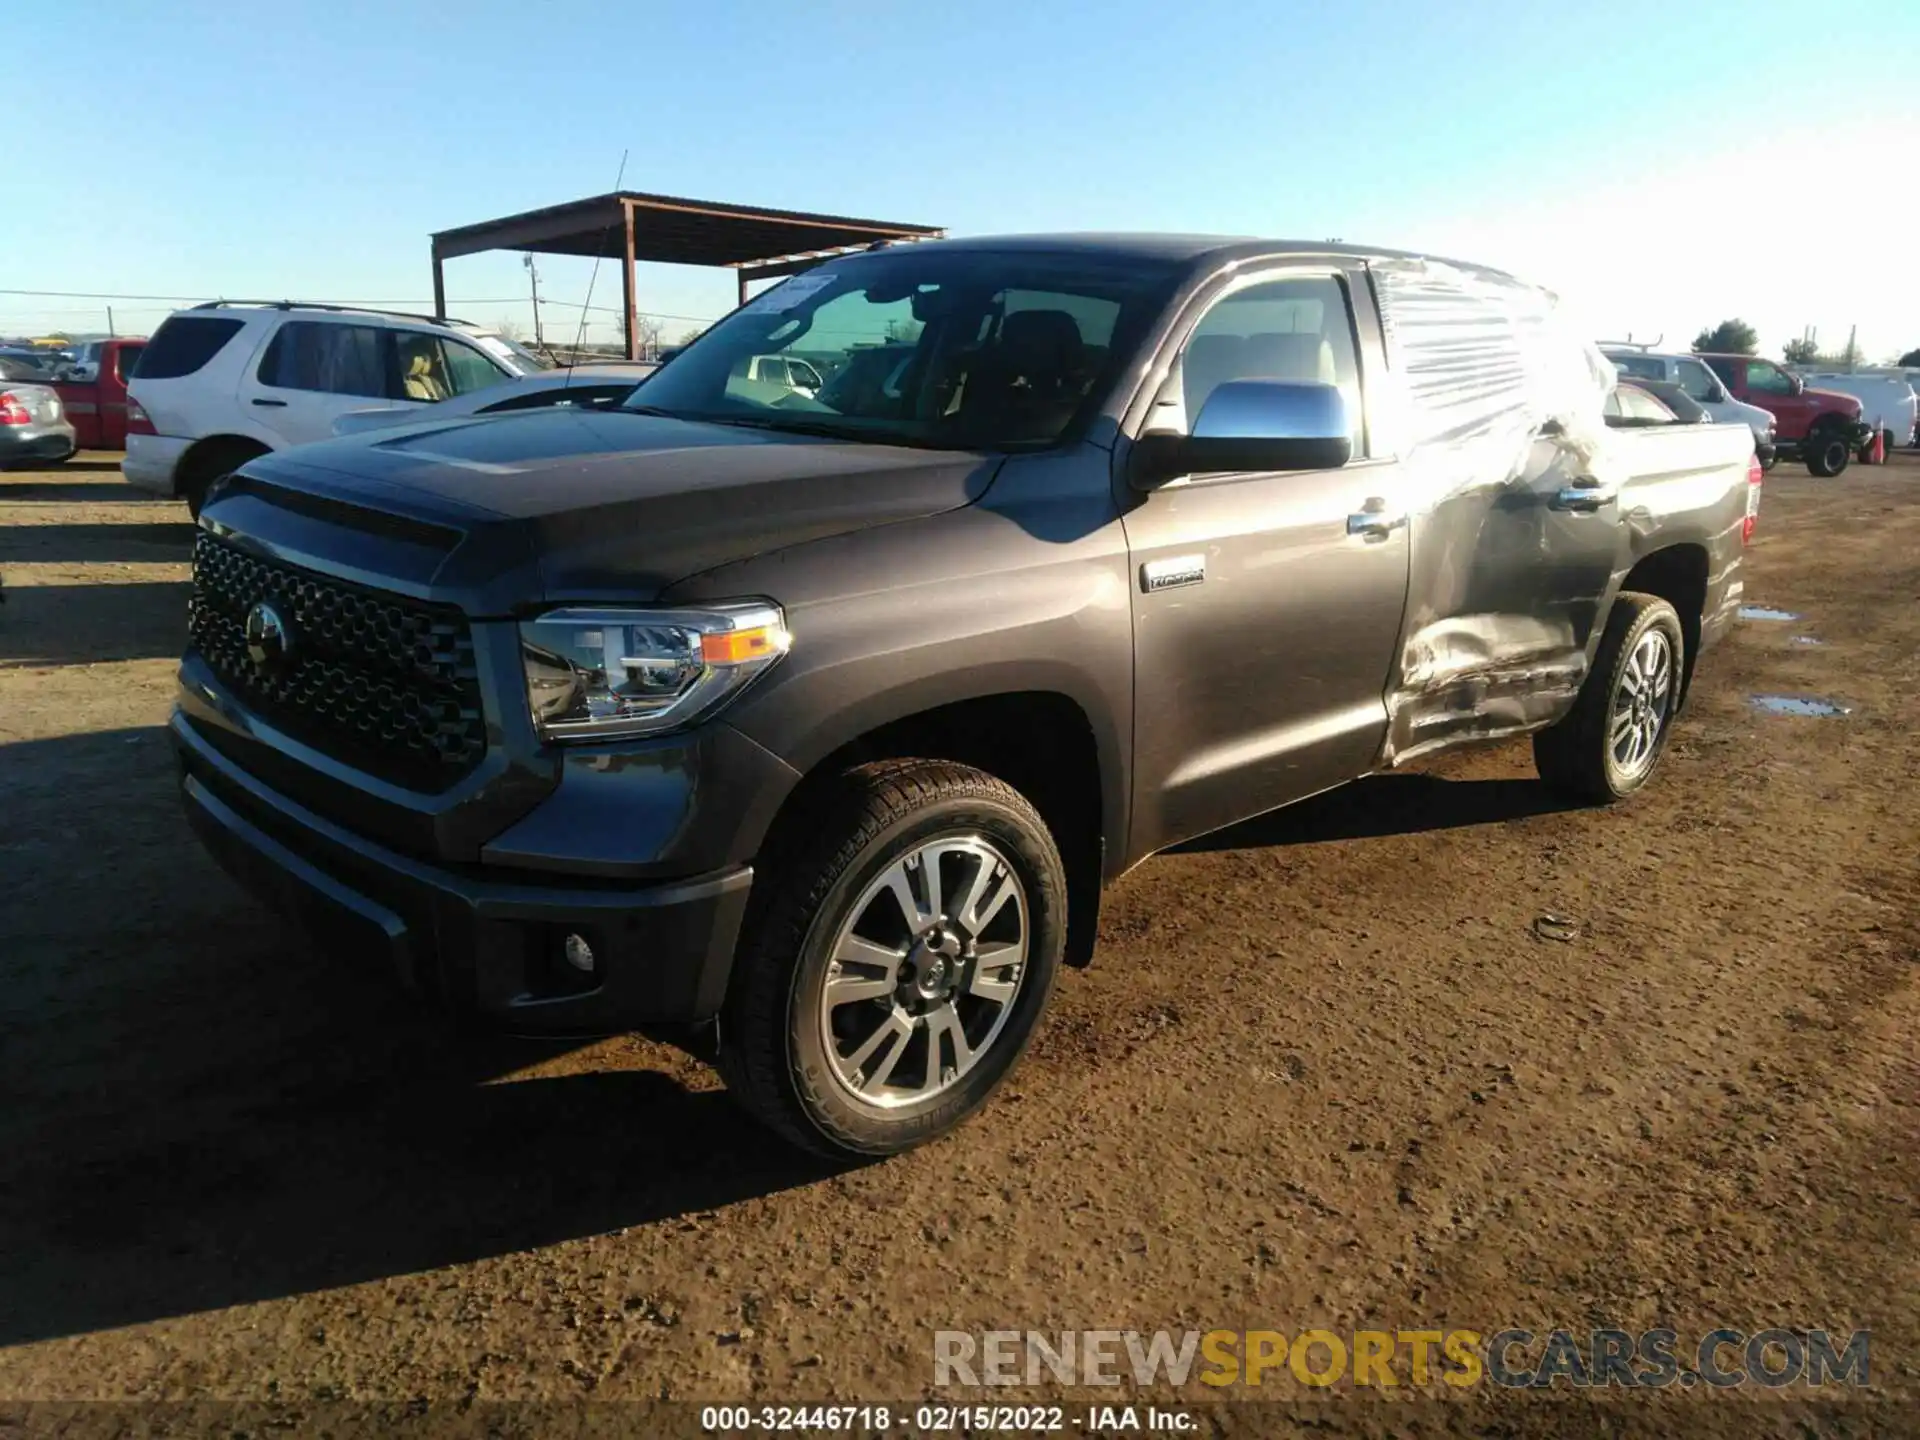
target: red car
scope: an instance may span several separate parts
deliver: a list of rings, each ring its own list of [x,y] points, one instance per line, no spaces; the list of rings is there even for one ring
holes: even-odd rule
[[[1776,417],[1778,451],[1782,458],[1801,459],[1815,476],[1830,477],[1840,474],[1854,455],[1863,452],[1873,437],[1872,426],[1863,419],[1861,401],[1847,394],[1809,388],[1797,374],[1779,364],[1758,357],[1734,354],[1703,354],[1699,356],[1718,375],[1735,398],[1767,410]]]
[[[125,449],[128,417],[128,383],[147,341],[143,337],[102,340],[87,343],[67,370],[69,377],[54,384],[82,449]]]

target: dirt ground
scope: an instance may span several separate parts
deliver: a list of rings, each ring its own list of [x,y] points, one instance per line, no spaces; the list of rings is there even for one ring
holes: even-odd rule
[[[1784,465],[1769,480],[1746,596],[1803,618],[1746,624],[1709,659],[1657,783],[1624,808],[1566,811],[1538,788],[1524,743],[1369,782],[1146,863],[1109,895],[1094,967],[1064,975],[1036,1048],[992,1107],[952,1139],[898,1160],[837,1173],[794,1157],[734,1112],[708,1069],[670,1047],[628,1037],[576,1048],[457,1038],[374,976],[309,952],[205,859],[178,814],[164,726],[182,634],[190,530],[185,509],[126,488],[110,455],[0,482],[0,1305],[0,1401],[213,1398],[281,1403],[629,1399],[901,1401],[932,1394],[934,1330],[1437,1328],[1871,1329],[1873,1407],[1795,1411],[1806,1392],[1614,1395],[1611,1414],[1677,1434],[1920,1433],[1920,733],[1920,457],[1823,482]],[[1318,1433],[1519,1431],[1465,1401],[1395,1412],[1374,1395],[1333,1392],[1297,1421]],[[1844,718],[1775,717],[1749,705],[1759,692],[1831,697],[1855,708]],[[1545,913],[1575,922],[1570,942],[1537,933]]]

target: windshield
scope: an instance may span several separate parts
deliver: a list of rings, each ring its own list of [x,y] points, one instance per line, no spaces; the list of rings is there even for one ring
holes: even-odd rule
[[[552,368],[551,362],[533,353],[507,337],[495,334],[479,334],[472,337],[480,347],[516,375],[525,375]]]
[[[1168,263],[1080,256],[907,249],[846,259],[788,279],[722,320],[637,388],[626,407],[691,419],[939,448],[1028,449],[1054,445],[1087,418],[1171,291],[1177,271]]]

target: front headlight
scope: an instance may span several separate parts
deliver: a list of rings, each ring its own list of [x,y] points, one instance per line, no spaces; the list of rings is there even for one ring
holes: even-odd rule
[[[784,655],[791,642],[779,607],[763,602],[683,609],[565,608],[520,623],[520,633],[527,694],[536,728],[543,739],[585,741],[649,735],[687,726],[710,715]]]

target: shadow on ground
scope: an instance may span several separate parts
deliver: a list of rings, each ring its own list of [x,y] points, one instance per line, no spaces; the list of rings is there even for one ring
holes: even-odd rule
[[[189,562],[196,527],[186,519],[121,523],[69,523],[12,525],[0,532],[0,563],[36,563]]]
[[[0,1153],[8,1158],[0,1198],[0,1346],[439,1268],[702,1211],[822,1179],[832,1171],[772,1140],[715,1088],[709,1071],[669,1050],[620,1050],[598,1070],[565,1058],[577,1045],[467,1036],[408,1001],[394,979],[358,957],[318,953],[232,885],[194,844],[178,807],[171,761],[158,726],[0,745],[0,787],[9,797],[9,824],[0,847],[0,1063]],[[573,1072],[511,1078],[543,1060]]]
[[[1518,820],[1581,808],[1536,779],[1452,779],[1424,773],[1374,775],[1279,811],[1274,811],[1184,843],[1175,853],[1273,847],[1426,832]]]
[[[189,582],[183,581],[141,581],[117,584],[4,585],[4,604],[0,604],[0,663],[11,661],[38,667],[179,656],[185,646]]]
[[[77,480],[16,480],[0,471],[0,502],[30,502],[72,504],[93,504],[172,506],[180,502],[124,483]]]

